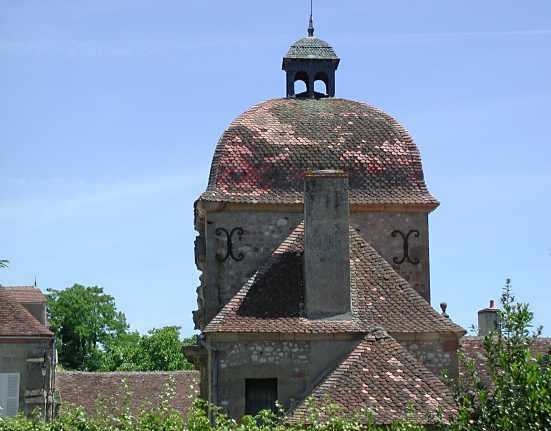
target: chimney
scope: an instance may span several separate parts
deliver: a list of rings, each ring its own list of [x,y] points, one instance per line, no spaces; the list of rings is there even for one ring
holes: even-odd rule
[[[478,311],[478,336],[487,336],[490,332],[498,329],[498,310],[495,306],[495,300],[490,300],[489,307]]]
[[[318,170],[305,173],[304,204],[304,272],[305,294],[305,313],[308,318],[327,318],[347,314],[351,311],[350,296],[349,224],[348,177],[345,172],[334,170]]]

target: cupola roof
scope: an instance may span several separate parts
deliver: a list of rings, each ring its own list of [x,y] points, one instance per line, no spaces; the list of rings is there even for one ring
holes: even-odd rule
[[[333,48],[326,42],[314,36],[308,36],[295,41],[290,47],[283,60],[292,58],[295,59],[320,59],[339,60]]]
[[[419,151],[408,132],[391,116],[368,104],[344,99],[332,98],[313,99],[285,98],[270,100],[256,105],[233,121],[221,137],[214,154],[207,191],[201,197],[204,201],[235,203],[301,204],[303,200],[304,173],[310,170],[329,169],[342,170],[349,175],[350,204],[371,205],[414,206],[431,210],[438,206],[438,202],[429,192],[425,184]]]

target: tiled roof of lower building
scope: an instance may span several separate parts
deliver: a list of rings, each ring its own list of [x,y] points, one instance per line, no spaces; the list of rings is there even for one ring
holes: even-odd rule
[[[465,330],[437,312],[395,272],[391,266],[354,230],[350,227],[350,252],[352,317],[347,320],[310,320],[303,316],[304,290],[303,270],[304,232],[302,222],[238,292],[207,325],[204,332],[279,333],[333,333],[366,332],[375,326],[382,327],[389,333],[453,333],[463,335]]]
[[[16,301],[10,292],[4,289],[0,289],[0,336],[13,337],[22,337],[45,336],[49,337],[53,336],[52,332],[31,315],[20,303]]]
[[[219,202],[280,204],[294,204],[303,202],[303,174],[309,170],[330,169],[344,170],[349,176],[351,204],[419,206],[431,210],[439,203],[429,192],[425,184],[419,151],[407,131],[389,115],[378,109],[364,103],[338,98],[304,99],[287,98],[270,100],[256,105],[232,122],[221,138],[216,148],[211,167],[208,188],[201,196],[201,200]]]
[[[184,415],[188,411],[194,399],[198,397],[199,381],[199,373],[195,371],[165,372],[75,372],[64,371],[56,373],[56,385],[61,397],[61,403],[82,407],[91,415],[97,414],[98,403],[103,405],[115,411],[125,408],[124,399],[130,400],[132,413],[136,413],[142,407],[148,403],[154,406],[158,406],[160,402],[160,397],[167,384],[172,385],[175,394],[171,405]],[[125,385],[129,394],[125,394]]]
[[[374,415],[375,421],[380,424],[387,424],[406,417],[408,412],[408,406],[412,411],[414,420],[419,423],[434,423],[440,410],[445,418],[457,412],[452,394],[444,384],[400,346],[395,340],[380,331],[373,334],[367,335],[354,349],[314,390],[312,394],[315,406],[317,401],[325,403],[332,402],[341,407],[343,415],[358,413],[362,408],[370,410]],[[308,418],[308,402],[303,401],[294,412],[293,420]]]
[[[11,294],[16,301],[20,303],[46,303],[47,299],[40,289],[34,286],[6,286],[0,285],[0,289],[4,289]]]

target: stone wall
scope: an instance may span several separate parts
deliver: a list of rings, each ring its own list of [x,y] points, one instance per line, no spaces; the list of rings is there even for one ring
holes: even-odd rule
[[[459,340],[455,337],[441,337],[435,334],[432,339],[398,340],[402,346],[427,367],[432,372],[437,376],[441,376],[444,371],[452,377],[458,376],[458,361],[457,350],[459,347]]]
[[[50,340],[39,340],[35,341],[19,340],[10,340],[8,341],[0,340],[0,373],[19,373],[20,377],[19,388],[19,409],[26,414],[31,413],[35,408],[41,409],[44,403],[44,399],[42,393],[43,389],[49,390],[50,372],[50,367],[48,366],[46,376],[42,377],[42,369],[44,354],[45,350],[51,358]]]
[[[217,382],[214,382],[214,394],[211,395],[214,402],[227,410],[232,417],[239,417],[245,413],[245,380],[249,378],[278,378],[278,399],[286,409],[291,408],[307,394],[318,384],[327,371],[336,366],[352,349],[357,342],[352,339],[306,340],[274,340],[256,341],[243,339],[237,342],[216,342],[217,358],[213,366],[217,367]]]
[[[201,272],[201,285],[198,289],[198,311],[194,314],[197,328],[202,329],[245,283],[278,245],[287,237],[303,218],[303,212],[220,211],[207,213],[195,224],[199,234],[196,240],[195,253],[197,266]],[[428,214],[419,212],[400,213],[396,212],[352,212],[349,222],[410,284],[414,289],[430,302],[429,242],[428,231]],[[404,239],[398,234],[391,236],[396,229],[405,235],[414,230],[420,232],[417,238],[413,232],[409,237],[408,258],[404,258]],[[229,256],[227,234],[236,228],[243,228],[243,234],[235,231],[232,237],[232,254]],[[220,228],[225,230],[216,232]]]
[[[351,224],[375,249],[403,278],[407,280],[414,289],[430,303],[430,282],[428,214],[420,212],[357,212],[351,214]],[[391,233],[397,230],[406,235],[411,232],[409,236],[408,258],[404,256],[404,240],[398,232],[394,237]],[[418,236],[412,231],[419,231]]]

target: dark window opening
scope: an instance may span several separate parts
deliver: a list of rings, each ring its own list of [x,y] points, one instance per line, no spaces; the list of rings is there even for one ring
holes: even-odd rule
[[[267,410],[276,411],[277,391],[277,378],[273,378],[269,379],[245,379],[245,397],[246,399],[245,414],[250,415],[254,415],[263,410]]]

